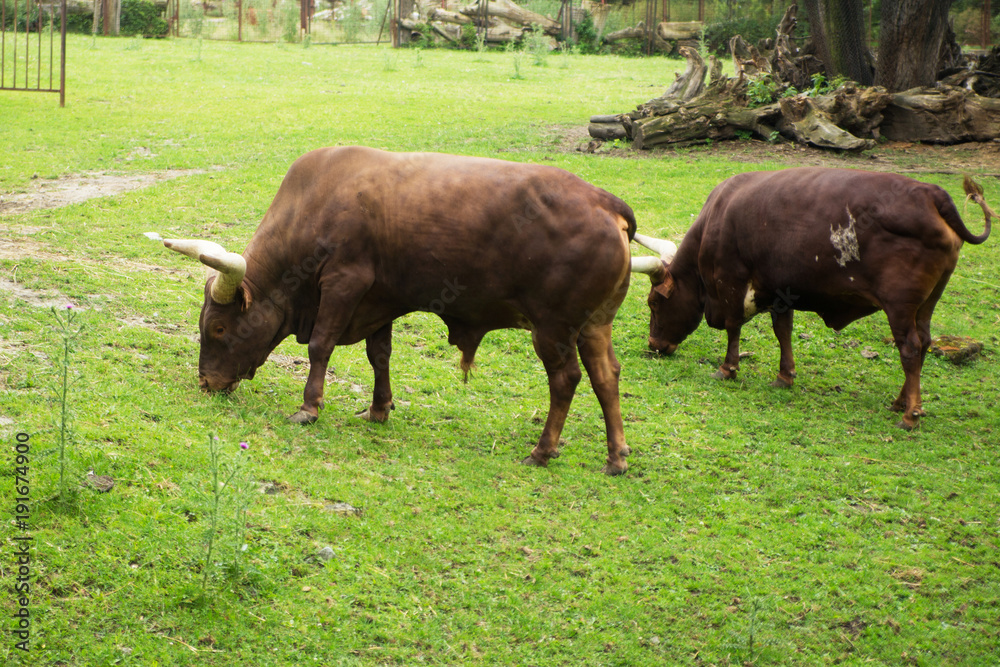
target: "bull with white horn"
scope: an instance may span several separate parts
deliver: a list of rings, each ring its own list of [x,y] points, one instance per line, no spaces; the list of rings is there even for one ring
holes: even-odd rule
[[[243,379],[248,379],[287,335],[308,346],[310,367],[301,407],[289,419],[299,423],[316,422],[323,400],[328,364],[334,346],[363,342],[375,376],[371,405],[358,415],[372,422],[385,422],[394,406],[389,375],[393,320],[412,311],[436,313],[448,327],[448,340],[462,351],[460,366],[467,374],[484,334],[500,328],[528,329],[549,380],[550,409],[539,441],[523,463],[542,467],[558,455],[559,438],[584,365],[605,417],[608,453],[604,473],[624,474],[627,454],[618,391],[620,367],[612,348],[611,325],[629,284],[629,243],[636,226],[633,212],[621,199],[555,167],[428,153],[388,153],[358,146],[315,150],[298,159],[290,168],[264,218],[241,256],[207,241],[164,240],[165,246],[196,259],[218,271],[208,278],[200,321],[199,383],[204,389],[230,391]]]

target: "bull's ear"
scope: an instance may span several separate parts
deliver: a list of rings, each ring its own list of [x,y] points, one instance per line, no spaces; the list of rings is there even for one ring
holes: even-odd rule
[[[653,286],[653,290],[665,298],[669,298],[675,290],[675,282],[668,268],[665,272],[663,281]]]

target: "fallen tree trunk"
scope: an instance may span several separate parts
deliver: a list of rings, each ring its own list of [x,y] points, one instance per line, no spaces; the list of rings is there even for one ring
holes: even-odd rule
[[[525,27],[538,26],[547,34],[557,36],[561,34],[561,24],[545,16],[531,11],[519,6],[508,0],[489,0],[486,8],[489,17],[502,19],[509,24]],[[480,1],[461,9],[459,13],[471,17],[474,22],[484,13],[481,4],[484,0]]]
[[[461,25],[473,23],[473,19],[466,15],[458,12],[451,11],[437,7],[434,7],[428,13],[428,20],[457,24]]]
[[[892,95],[891,102],[884,111],[885,118],[880,127],[882,134],[892,140],[950,144],[970,141],[981,142],[993,140],[1000,136],[1000,99],[980,96],[966,89],[940,86],[933,88],[916,88]]]
[[[699,21],[692,22],[660,22],[656,27],[657,36],[664,41],[691,40],[696,40],[700,38],[704,28],[704,23]]]
[[[486,42],[491,43],[506,43],[517,42],[522,38],[524,30],[512,26],[502,21],[491,19],[490,24],[486,30]],[[448,41],[457,42],[461,40],[461,28],[459,24],[451,24],[438,21],[433,21],[429,25],[435,32]],[[404,29],[411,31],[415,40],[421,36],[419,31],[422,24],[409,18],[403,18],[399,20],[399,25]]]
[[[1000,99],[978,96],[971,90],[944,85],[890,94],[880,87],[862,88],[852,81],[818,96],[813,75],[823,71],[818,59],[795,48],[791,39],[797,7],[793,4],[782,17],[776,40],[763,40],[755,47],[738,36],[731,39],[730,48],[736,76],[722,77],[718,61],[713,59],[708,87],[703,84],[707,67],[694,48],[680,48],[688,63],[685,70],[661,96],[638,106],[634,111],[616,116],[594,117],[587,129],[594,139],[620,138],[619,124],[636,149],[669,144],[684,144],[753,136],[770,141],[785,139],[812,146],[846,151],[857,151],[873,147],[880,135],[895,140],[946,143],[995,140],[1000,134]],[[970,82],[991,77],[992,60],[961,80]],[[956,78],[963,75],[959,69],[948,74]],[[995,48],[991,55],[995,60],[1000,54]]]

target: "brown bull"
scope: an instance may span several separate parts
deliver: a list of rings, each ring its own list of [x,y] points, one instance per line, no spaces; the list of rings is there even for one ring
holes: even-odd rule
[[[364,342],[374,373],[374,398],[362,418],[385,422],[393,405],[389,373],[392,321],[415,310],[439,314],[449,329],[449,341],[462,351],[461,367],[467,374],[484,334],[500,328],[530,328],[534,347],[548,374],[551,407],[541,437],[524,463],[543,466],[558,455],[557,444],[581,373],[577,356],[579,352],[603,411],[608,441],[607,474],[623,474],[629,449],[625,444],[618,389],[620,367],[611,345],[612,322],[629,286],[629,241],[635,230],[634,214],[623,201],[565,171],[552,167],[438,154],[395,154],[359,147],[318,149],[292,164],[271,205],[241,257],[207,241],[164,240],[165,246],[196,258],[219,272],[207,280],[201,317],[200,385],[205,389],[232,391],[242,379],[249,379],[287,335],[308,346],[310,368],[301,408],[289,419],[302,423],[315,421],[322,406],[328,361],[335,346]]]
[[[636,257],[632,270],[649,273],[653,284],[647,300],[651,311],[649,347],[668,355],[705,320],[713,328],[727,330],[728,344],[725,359],[715,376],[732,380],[738,371],[741,326],[758,313],[769,311],[781,352],[776,386],[790,387],[796,375],[790,337],[794,310],[817,312],[829,328],[840,330],[855,320],[884,309],[905,372],[905,382],[891,409],[903,414],[899,427],[912,430],[921,415],[920,372],[930,341],[930,319],[953,271],[963,242],[982,243],[989,237],[991,213],[976,185],[967,179],[966,192],[981,205],[987,218],[984,234],[975,236],[965,227],[949,195],[941,188],[896,175],[842,169],[801,168],[772,172],[745,173],[729,178],[713,190],[696,221],[678,248],[671,243],[634,235],[637,241],[660,253],[660,258]]]

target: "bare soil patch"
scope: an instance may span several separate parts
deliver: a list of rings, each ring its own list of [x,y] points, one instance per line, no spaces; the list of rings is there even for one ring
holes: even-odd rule
[[[137,174],[121,175],[99,172],[66,175],[55,179],[34,179],[26,192],[0,195],[0,216],[26,212],[34,210],[56,208],[100,197],[110,196],[143,188],[161,182],[185,176],[206,173],[205,170],[191,169],[187,170],[170,170],[149,174]]]
[[[64,306],[68,303],[68,299],[55,290],[36,291],[25,287],[4,277],[0,277],[0,292],[7,296],[24,302],[33,307],[42,308],[48,308]]]

